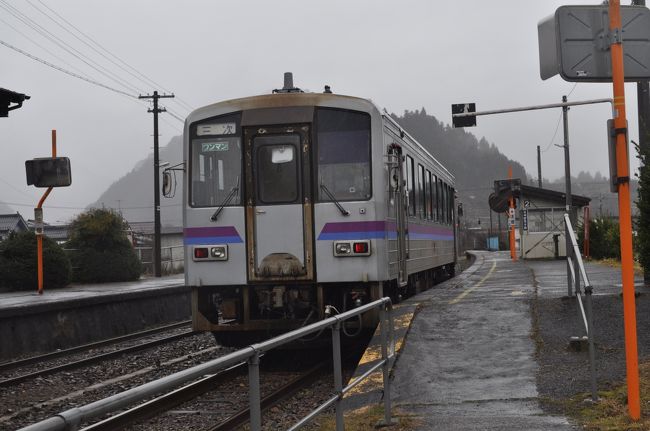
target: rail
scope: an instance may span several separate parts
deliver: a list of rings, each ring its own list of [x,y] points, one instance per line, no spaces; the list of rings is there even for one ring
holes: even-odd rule
[[[390,298],[386,297],[260,343],[254,344],[224,356],[139,386],[92,403],[70,409],[37,423],[25,427],[21,431],[61,431],[77,429],[82,422],[118,410],[162,392],[171,390],[190,381],[232,366],[243,363],[248,363],[249,384],[250,430],[255,431],[261,430],[261,407],[259,369],[260,358],[265,352],[329,328],[332,332],[335,395],[313,411],[290,429],[297,430],[330,406],[335,405],[336,411],[336,430],[343,430],[343,396],[353,387],[381,367],[383,371],[385,423],[391,424],[391,408],[389,370],[389,362],[395,356],[394,345],[392,306]],[[342,384],[342,375],[340,333],[343,321],[377,308],[380,314],[382,353],[382,359],[373,368],[344,388]]]
[[[570,214],[564,213],[565,229],[565,233],[569,241],[570,247],[566,252],[568,280],[569,280],[569,296],[575,295],[579,308],[580,316],[586,332],[588,341],[591,381],[591,392],[593,401],[598,401],[595,365],[595,355],[593,325],[593,314],[592,299],[593,289],[587,275],[581,254],[569,215]],[[585,304],[583,304],[582,297],[585,296]],[[581,288],[581,280],[585,288]],[[576,265],[578,270],[576,275]]]

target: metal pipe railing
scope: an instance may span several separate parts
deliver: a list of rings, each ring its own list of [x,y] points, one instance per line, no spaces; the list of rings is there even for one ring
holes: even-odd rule
[[[337,430],[343,430],[343,411],[342,400],[345,393],[370,374],[366,373],[346,387],[342,387],[342,377],[340,343],[340,328],[344,321],[376,308],[380,311],[382,342],[382,359],[372,370],[383,367],[384,381],[384,403],[388,410],[385,414],[386,420],[390,424],[390,387],[388,379],[388,363],[394,354],[392,303],[390,298],[386,297],[260,343],[255,344],[197,366],[173,374],[83,406],[72,408],[45,420],[23,428],[22,431],[62,431],[78,429],[82,422],[92,419],[123,408],[179,386],[207,374],[213,374],[225,368],[247,362],[249,367],[249,390],[251,431],[261,430],[261,415],[259,377],[259,361],[262,354],[272,349],[296,340],[329,327],[332,328],[336,395],[308,415],[290,429],[298,429],[329,406],[337,404]],[[387,336],[391,338],[391,345],[388,344]]]
[[[590,373],[592,400],[598,401],[595,365],[595,353],[593,327],[593,313],[592,298],[593,288],[587,275],[581,254],[570,219],[569,214],[564,213],[565,227],[565,231],[571,247],[566,250],[566,254],[568,271],[568,277],[575,293],[583,323],[587,334],[589,350]],[[582,301],[582,296],[583,292],[586,298],[586,311]],[[577,263],[579,277],[576,276],[575,266]],[[584,285],[584,289],[580,289],[580,278]]]

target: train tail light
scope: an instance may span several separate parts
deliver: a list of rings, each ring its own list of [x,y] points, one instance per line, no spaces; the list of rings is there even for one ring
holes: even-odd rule
[[[353,249],[355,254],[367,254],[369,250],[369,244],[366,242],[355,242],[353,245]]]
[[[206,248],[200,247],[202,248],[196,247],[198,248],[194,248],[194,259],[207,259],[209,255],[208,250],[208,248]]]

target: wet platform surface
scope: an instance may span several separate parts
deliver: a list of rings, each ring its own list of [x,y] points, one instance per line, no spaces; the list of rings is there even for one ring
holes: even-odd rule
[[[45,304],[63,303],[81,300],[85,298],[105,298],[117,295],[145,292],[155,290],[174,288],[184,285],[184,278],[182,274],[157,278],[144,278],[131,282],[71,285],[60,289],[44,289],[44,293],[40,296],[37,291],[0,292],[0,313],[4,310],[19,308],[39,307]]]
[[[508,252],[476,252],[476,263],[456,277],[404,302],[417,307],[401,351],[393,368],[392,397],[393,405],[403,414],[416,416],[422,430],[569,430],[580,429],[564,417],[544,412],[541,407],[536,378],[539,367],[532,332],[531,301],[535,298],[561,298],[567,295],[566,261],[511,261]],[[596,295],[615,295],[621,291],[620,269],[587,263],[587,272]]]

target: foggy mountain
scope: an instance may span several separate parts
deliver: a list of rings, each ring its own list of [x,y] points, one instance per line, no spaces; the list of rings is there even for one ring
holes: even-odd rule
[[[137,162],[133,170],[112,184],[89,208],[99,208],[103,207],[116,209],[122,213],[125,219],[131,222],[152,221],[154,217],[153,208],[153,153],[146,158]],[[161,225],[182,226],[182,172],[178,171],[176,175],[177,180],[176,195],[172,198],[160,197],[161,211]],[[160,164],[167,162],[172,165],[182,162],[182,136],[174,136],[166,146],[161,146],[159,152]],[[162,179],[160,185],[162,189]]]
[[[494,143],[490,143],[484,138],[478,139],[472,134],[461,128],[457,129],[438,121],[435,117],[429,116],[423,107],[420,111],[405,111],[402,116],[392,115],[404,129],[415,138],[444,165],[455,176],[456,186],[459,202],[463,203],[463,217],[473,226],[480,218],[485,225],[489,224],[489,213],[488,198],[493,189],[494,180],[508,178],[508,168],[512,166],[513,178],[521,178],[523,183],[528,181],[528,176],[523,166],[519,163],[509,159],[499,151]]]

